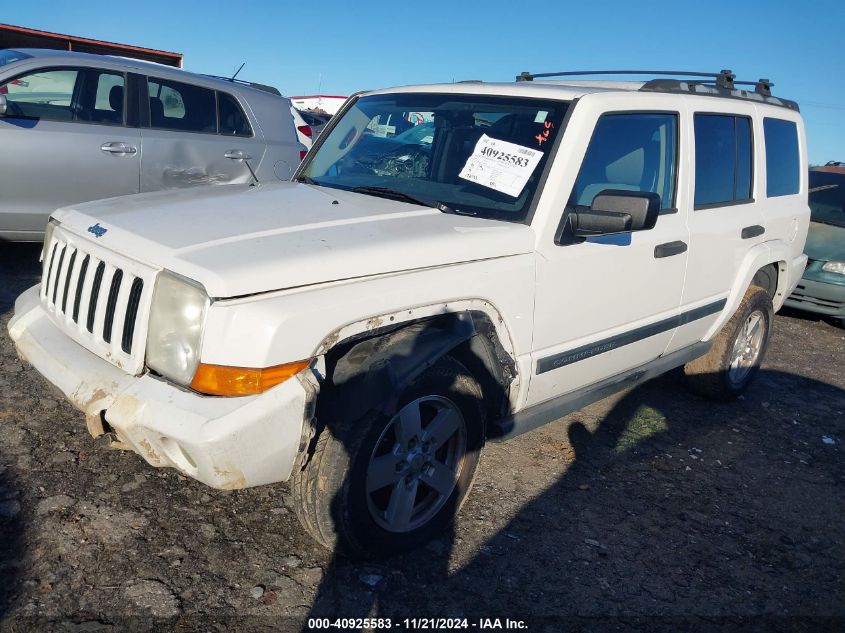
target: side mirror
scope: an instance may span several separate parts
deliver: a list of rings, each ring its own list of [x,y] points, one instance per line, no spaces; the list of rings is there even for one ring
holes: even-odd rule
[[[5,116],[7,112],[8,105],[7,98],[5,94],[0,94],[0,116]]]
[[[660,210],[660,197],[657,193],[606,189],[595,195],[590,208],[580,207],[573,211],[571,218],[573,230],[576,238],[653,229],[656,224]]]

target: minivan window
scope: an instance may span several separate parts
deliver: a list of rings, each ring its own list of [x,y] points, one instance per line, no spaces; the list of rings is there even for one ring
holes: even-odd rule
[[[597,123],[572,193],[570,204],[590,206],[596,195],[607,189],[657,193],[661,200],[661,209],[668,209],[674,206],[676,170],[678,116],[672,113],[622,113],[603,115]]]
[[[0,86],[0,94],[5,94],[7,101],[7,116],[55,121],[71,121],[75,118],[71,105],[79,71],[72,69],[55,69],[39,71],[10,80]]]
[[[220,134],[238,136],[252,136],[252,132],[251,127],[247,118],[241,107],[233,96],[222,92],[218,92],[219,130]]]
[[[750,201],[751,196],[753,160],[751,120],[747,117],[719,114],[694,114],[696,172],[695,173],[695,194],[694,199],[696,208],[725,205]]]
[[[217,115],[215,91],[210,89],[174,81],[150,77],[148,81],[150,120],[150,126],[154,128],[194,132],[217,133]]]
[[[0,94],[6,94],[8,116],[63,122],[85,122],[106,125],[122,125],[124,118],[124,88],[125,80],[122,74],[92,69],[64,69],[45,69],[13,79],[0,86]]]
[[[91,111],[90,120],[99,124],[121,125],[124,120],[124,102],[125,82],[124,75],[97,71],[87,71],[86,74],[88,78],[85,83],[85,92],[93,92],[94,105]]]
[[[763,124],[766,149],[767,187],[767,196],[772,197],[795,194],[799,193],[800,183],[800,164],[797,126],[795,122],[766,117]]]

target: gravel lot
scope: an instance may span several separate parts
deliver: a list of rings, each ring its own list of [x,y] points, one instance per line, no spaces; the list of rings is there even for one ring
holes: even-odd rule
[[[673,374],[604,401],[504,445],[487,446],[477,483],[451,534],[408,556],[367,564],[334,558],[306,537],[287,505],[285,485],[230,492],[215,491],[168,470],[155,470],[133,454],[114,450],[88,436],[83,418],[16,356],[6,331],[15,295],[38,280],[38,247],[0,244],[0,629],[53,631],[194,630],[271,631],[298,630],[307,616],[403,618],[445,616],[470,618],[470,627],[486,616],[527,620],[532,631],[688,628],[723,630],[750,626],[762,630],[842,630],[845,625],[845,464],[845,331],[825,322],[792,314],[776,317],[774,340],[763,372],[744,399],[731,405],[715,405],[687,393]]]

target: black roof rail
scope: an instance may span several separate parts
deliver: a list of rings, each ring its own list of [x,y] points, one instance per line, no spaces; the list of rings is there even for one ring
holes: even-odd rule
[[[531,81],[536,78],[607,75],[650,75],[661,76],[706,78],[715,79],[718,86],[723,88],[732,89],[736,75],[730,70],[723,70],[719,73],[708,73],[693,71],[640,70],[590,70],[588,71],[571,71],[548,73],[532,73],[525,71],[516,77],[516,81]]]
[[[525,71],[516,77],[516,82],[531,81],[537,78],[613,75],[633,75],[665,77],[671,77],[671,79],[653,79],[646,81],[639,90],[649,92],[691,93],[754,100],[798,111],[798,105],[793,101],[773,97],[771,89],[775,84],[768,79],[761,78],[757,81],[738,81],[735,74],[730,69],[724,69],[717,73],[709,73],[693,71],[638,70],[606,70],[572,71],[545,73],[532,73]],[[754,96],[736,86],[754,86]]]
[[[204,74],[204,76],[229,82],[250,87],[261,91],[273,94],[278,96],[282,96],[280,91],[276,88],[272,86],[259,83],[236,79],[233,78],[209,74]]]

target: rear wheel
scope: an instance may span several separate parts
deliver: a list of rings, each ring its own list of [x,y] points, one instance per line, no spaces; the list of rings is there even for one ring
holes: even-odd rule
[[[414,548],[446,529],[468,494],[473,481],[485,433],[485,417],[480,386],[462,365],[446,356],[414,380],[401,394],[392,412],[369,416],[354,422],[328,423],[322,432],[307,463],[295,470],[292,480],[294,506],[303,525],[323,545],[356,556],[383,556]]]
[[[715,337],[712,347],[707,354],[685,365],[684,370],[691,388],[702,395],[713,399],[726,401],[734,399],[744,392],[755,376],[765,356],[771,333],[773,318],[773,308],[769,293],[761,287],[751,286],[734,314]]]

